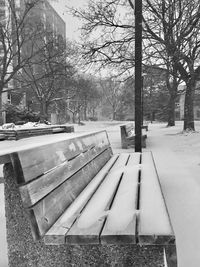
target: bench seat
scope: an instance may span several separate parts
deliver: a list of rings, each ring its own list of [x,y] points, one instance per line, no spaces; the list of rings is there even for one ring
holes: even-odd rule
[[[129,243],[142,245],[147,244],[173,244],[175,240],[173,232],[168,216],[163,197],[160,188],[151,153],[147,152],[142,155],[138,153],[131,154],[127,153],[116,155],[108,162],[88,185],[45,235],[45,244],[102,244]]]

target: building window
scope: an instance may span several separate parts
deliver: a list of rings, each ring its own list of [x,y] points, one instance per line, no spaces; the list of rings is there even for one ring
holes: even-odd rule
[[[8,93],[7,96],[7,103],[10,103],[11,105],[11,93]]]
[[[176,108],[179,108],[180,107],[180,103],[178,102],[176,102],[175,105]]]

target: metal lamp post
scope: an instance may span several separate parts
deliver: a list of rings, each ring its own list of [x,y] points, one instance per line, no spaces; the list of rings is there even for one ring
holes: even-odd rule
[[[147,76],[147,73],[143,72],[142,75],[142,80],[141,95],[141,126],[143,126],[144,120],[144,88],[145,76]]]
[[[142,108],[142,0],[135,0],[135,152],[141,152],[142,150],[142,130],[141,128],[142,116],[141,112]]]

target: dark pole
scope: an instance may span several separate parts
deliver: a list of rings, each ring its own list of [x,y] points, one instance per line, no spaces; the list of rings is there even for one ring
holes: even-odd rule
[[[142,116],[141,112],[142,108],[141,109],[142,103],[141,99],[142,85],[142,0],[135,0],[135,152],[141,152],[142,150],[142,145],[141,138],[142,133],[141,126]]]
[[[142,129],[144,118],[144,77],[142,74],[142,80],[141,95],[141,129]]]

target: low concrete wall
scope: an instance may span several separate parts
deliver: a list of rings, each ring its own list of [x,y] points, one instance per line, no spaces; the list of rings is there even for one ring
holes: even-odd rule
[[[7,235],[8,249],[9,267],[25,267],[29,266],[34,267],[56,267],[79,266],[103,266],[101,267],[110,266],[122,266],[126,267],[130,266],[145,267],[160,267],[164,266],[163,257],[163,248],[158,246],[145,246],[141,247],[134,245],[87,245],[81,246],[77,245],[72,246],[68,245],[52,246],[47,246],[41,241],[34,242],[31,233],[27,216],[22,204],[15,180],[12,165],[9,163],[4,166],[5,188],[5,203],[6,217]]]

